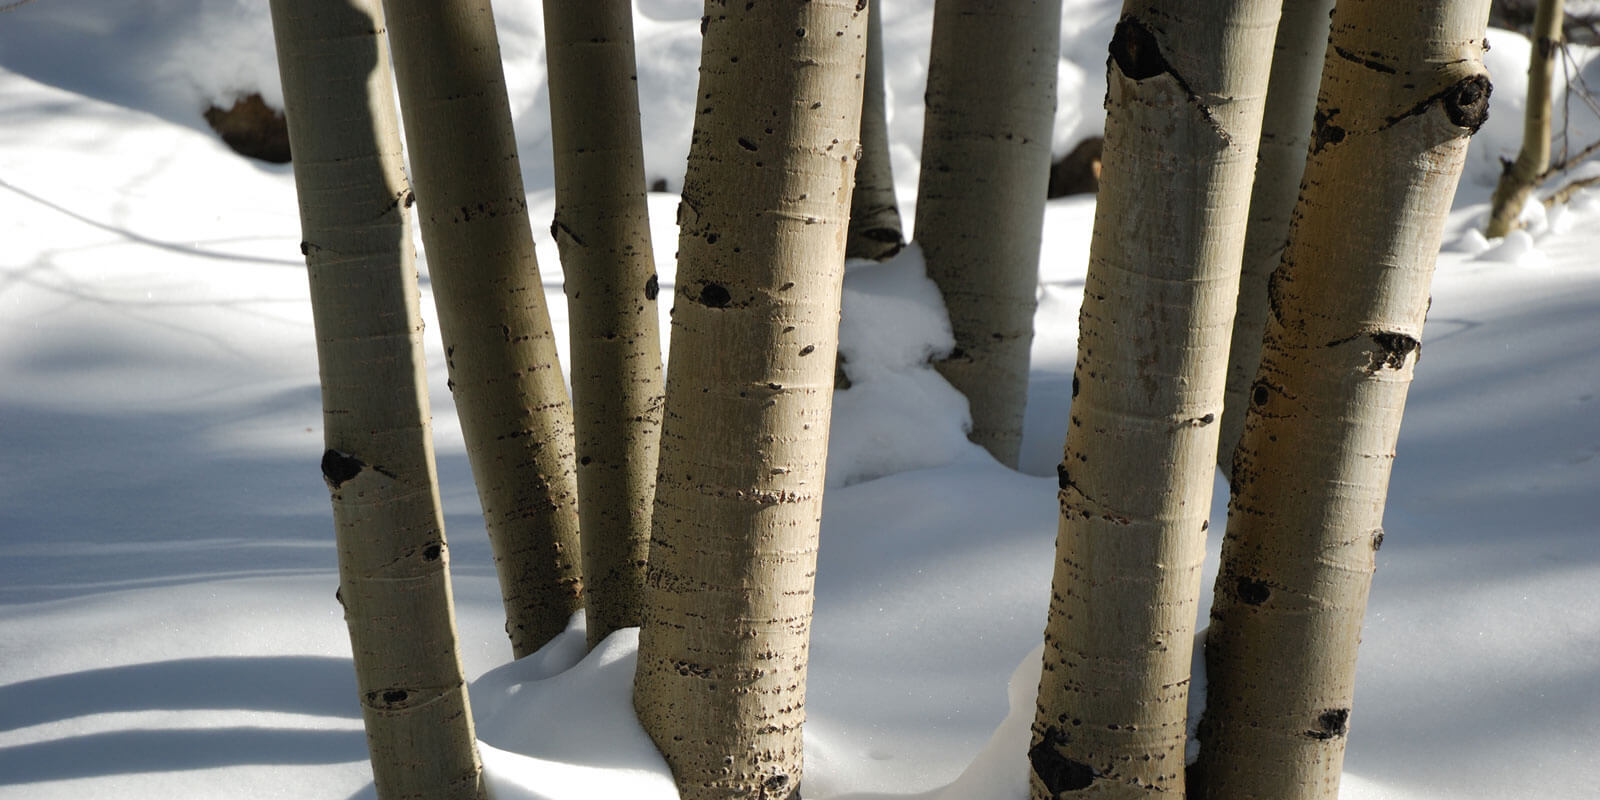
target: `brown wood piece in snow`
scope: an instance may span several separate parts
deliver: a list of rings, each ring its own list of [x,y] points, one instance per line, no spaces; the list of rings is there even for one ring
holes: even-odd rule
[[[202,115],[210,126],[232,150],[244,156],[276,164],[288,163],[291,159],[286,122],[283,111],[270,107],[258,92],[239,97],[228,110],[212,104]]]
[[[1051,166],[1047,197],[1052,199],[1076,194],[1098,193],[1101,167],[1101,155],[1104,142],[1103,136],[1095,136],[1083,140],[1072,150]]]

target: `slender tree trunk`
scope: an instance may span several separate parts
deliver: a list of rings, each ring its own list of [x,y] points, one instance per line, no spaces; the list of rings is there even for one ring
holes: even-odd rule
[[[868,11],[868,35],[860,138],[862,151],[852,195],[846,252],[846,257],[884,260],[898,253],[905,245],[893,178],[886,117],[880,7],[880,0],[870,0]]]
[[[1218,451],[1218,464],[1228,470],[1242,428],[1250,388],[1259,364],[1262,333],[1266,323],[1268,279],[1282,258],[1305,164],[1334,0],[1284,0],[1277,32],[1250,206],[1250,218],[1244,246],[1239,293],[1229,355],[1227,384]]]
[[[936,367],[969,400],[973,423],[970,437],[1008,467],[1018,465],[1036,297],[1040,238],[1050,165],[1051,131],[1054,117],[1061,8],[1060,0],[937,0],[935,5],[914,238],[921,244],[929,277],[939,286],[950,314],[956,349]]]
[[[549,74],[557,204],[551,230],[560,249],[570,314],[571,357],[588,642],[592,648],[613,630],[639,625],[656,473],[662,396],[662,372],[656,298],[658,289],[649,227],[637,91],[631,3],[626,0],[544,0],[546,55]]]
[[[1215,800],[1333,800],[1336,796],[1350,717],[1356,654],[1377,549],[1382,540],[1382,514],[1405,397],[1417,359],[1436,255],[1471,135],[1485,119],[1490,86],[1481,59],[1488,0],[1398,4],[1376,0],[1339,0],[1334,16],[1311,151],[1285,257],[1270,286],[1271,313],[1233,476],[1233,496],[1207,641],[1208,704],[1200,729],[1199,779]]]
[[[339,599],[345,610],[375,782],[380,797],[481,800],[484,789],[457,644],[445,539],[431,442],[417,282],[409,223],[410,192],[405,179],[381,16],[376,0],[272,0],[271,9],[292,146],[320,367],[326,447],[320,468],[331,491],[340,571]]]
[[[1079,350],[1064,458],[1059,468],[1061,514],[1039,702],[1030,751],[1032,796],[1037,800],[1067,796],[1139,797],[1184,791],[1185,728],[1190,658],[1213,479],[1229,337],[1278,4],[1275,0],[1201,4],[1178,0],[1129,0],[1110,45],[1103,172],[1080,322]]]
[[[1555,62],[1563,34],[1564,9],[1562,0],[1539,0],[1533,25],[1533,44],[1528,71],[1523,140],[1517,159],[1505,165],[1492,200],[1491,217],[1485,234],[1490,237],[1501,237],[1520,227],[1519,218],[1522,210],[1539,179],[1549,167],[1551,132],[1551,93]]]
[[[572,417],[538,272],[492,11],[488,0],[385,0],[414,182],[451,383],[499,575],[513,652],[519,657],[532,652],[562,630],[582,601]]]
[[[640,720],[668,761],[684,798],[799,798],[806,662],[836,348],[848,203],[856,157],[867,21],[854,0],[790,0],[758,6],[707,0],[698,112],[680,210],[680,256],[648,582],[634,697]]]

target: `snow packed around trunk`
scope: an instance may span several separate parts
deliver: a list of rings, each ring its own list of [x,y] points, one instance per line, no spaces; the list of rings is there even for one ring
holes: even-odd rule
[[[0,522],[0,798],[357,798],[373,796],[346,633],[338,604],[331,516],[317,461],[323,449],[316,357],[291,171],[239,158],[215,139],[200,112],[249,91],[281,103],[266,3],[238,0],[40,0],[0,14]],[[1600,191],[1578,191],[1566,205],[1528,204],[1526,229],[1492,242],[1481,235],[1500,161],[1519,147],[1528,40],[1496,29],[1487,61],[1495,84],[1491,118],[1474,139],[1441,254],[1420,363],[1402,431],[1360,661],[1342,797],[1351,800],[1593,798],[1600,783],[1600,535]],[[1094,198],[1052,200],[1047,210],[1022,471],[1007,470],[965,439],[967,404],[927,363],[953,346],[943,304],[913,245],[889,263],[848,265],[840,346],[848,387],[835,394],[807,700],[805,796],[812,800],[1021,800],[1057,521],[1055,466],[1063,444]],[[581,619],[537,654],[512,662],[489,549],[446,379],[422,254],[435,437],[465,666],[488,780],[495,798],[676,798],[666,767],[632,716],[630,692],[638,631],[623,629],[586,654]],[[647,173],[678,189],[692,121],[701,6],[698,0],[635,0]],[[541,228],[554,207],[541,22],[537,4],[500,2],[496,10],[546,292],[565,360],[566,307],[555,247]],[[912,219],[932,0],[884,0],[890,147],[904,216]],[[1121,5],[1106,0],[1066,0],[1054,149],[1060,155],[1101,128],[1106,44]],[[676,195],[650,195],[664,325],[671,303]],[[1557,154],[1600,140],[1600,118],[1578,102],[1557,109]],[[1216,481],[1201,624],[1226,518],[1227,486]],[[1580,77],[1600,87],[1594,50],[1572,48]]]

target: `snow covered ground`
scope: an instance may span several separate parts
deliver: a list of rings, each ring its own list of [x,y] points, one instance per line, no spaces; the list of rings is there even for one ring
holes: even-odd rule
[[[358,798],[372,795],[336,583],[328,499],[316,466],[322,447],[314,349],[292,181],[287,169],[246,163],[205,130],[198,111],[243,89],[278,95],[265,3],[243,0],[43,0],[0,15],[0,551],[0,798]],[[1476,139],[1440,264],[1422,359],[1403,430],[1363,650],[1343,796],[1349,800],[1594,796],[1600,783],[1600,498],[1600,194],[1582,194],[1501,243],[1476,236],[1500,157],[1516,149],[1526,40],[1494,32],[1494,118]],[[839,395],[819,572],[807,732],[806,797],[1012,800],[1019,795],[1055,529],[1054,468],[1063,436],[1093,198],[1054,200],[1048,211],[1023,473],[1005,470],[959,436],[963,407],[919,358],[946,335],[914,256],[850,273],[844,331],[857,387]],[[435,338],[429,354],[435,425],[464,653],[487,766],[498,798],[673,798],[660,762],[627,711],[634,639],[624,631],[585,657],[576,634],[511,664],[487,547]],[[699,0],[636,0],[649,171],[678,186],[698,51]],[[501,3],[499,17],[537,234],[553,208],[538,5]],[[1118,4],[1104,0],[1067,0],[1056,147],[1062,153],[1101,125],[1104,49]],[[885,0],[894,156],[902,200],[912,208],[930,0]],[[652,195],[664,287],[670,285],[674,196]],[[541,239],[541,263],[557,326],[566,319],[555,249]],[[1600,122],[1575,104],[1573,147],[1600,138]],[[1222,531],[1225,492],[1219,484],[1212,530]]]

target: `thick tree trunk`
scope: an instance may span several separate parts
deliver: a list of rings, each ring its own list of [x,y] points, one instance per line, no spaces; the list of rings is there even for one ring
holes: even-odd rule
[[[969,399],[973,424],[970,437],[1009,467],[1018,465],[1036,297],[1040,238],[1050,165],[1051,133],[1054,116],[1061,7],[1060,0],[938,0],[935,5],[914,238],[921,244],[930,278],[941,288],[950,316],[957,348],[936,368]]]
[[[1218,461],[1222,469],[1228,469],[1242,429],[1250,387],[1260,361],[1261,339],[1266,322],[1268,278],[1280,263],[1287,240],[1290,221],[1300,189],[1329,32],[1329,17],[1334,0],[1284,0],[1277,32],[1250,205],[1250,216],[1241,268],[1239,294],[1231,338],[1224,410],[1221,422]]]
[[[492,12],[488,0],[385,0],[414,182],[451,383],[499,575],[513,652],[519,657],[532,652],[562,630],[582,599],[572,418],[538,271]]]
[[[1551,92],[1555,62],[1563,34],[1564,9],[1562,0],[1539,0],[1534,20],[1533,44],[1528,72],[1523,140],[1517,159],[1506,165],[1493,196],[1491,215],[1486,234],[1490,237],[1502,237],[1520,227],[1519,218],[1522,210],[1540,178],[1549,167],[1551,132]]]
[[[634,698],[640,720],[665,756],[684,798],[796,798],[799,794],[806,663],[839,315],[844,243],[860,116],[866,21],[854,0],[786,0],[757,7],[708,0],[695,128],[680,212],[680,256],[650,561]]]
[[[1184,791],[1185,727],[1190,658],[1217,446],[1216,421],[1222,410],[1226,358],[1278,4],[1275,0],[1198,4],[1181,0],[1129,0],[1109,47],[1106,137],[1101,185],[1080,323],[1079,351],[1064,459],[1059,468],[1061,513],[1043,671],[1030,751],[1032,796],[1037,800],[1067,796],[1138,797]]]
[[[271,8],[294,160],[320,367],[326,447],[321,466],[332,497],[340,573],[339,595],[348,625],[376,786],[380,797],[482,800],[484,789],[459,655],[430,431],[418,293],[409,220],[410,191],[406,183],[381,17],[376,0],[273,0]]]
[[[1405,397],[1417,361],[1432,272],[1471,133],[1485,120],[1490,86],[1481,61],[1488,0],[1397,4],[1375,0],[1339,0],[1334,16],[1311,151],[1286,255],[1270,286],[1271,312],[1232,481],[1234,491],[1207,641],[1208,706],[1200,728],[1199,780],[1215,800],[1331,800],[1336,797],[1351,710],[1356,652],[1377,549],[1382,539],[1382,514]]]
[[[860,138],[862,151],[852,195],[846,250],[846,257],[882,260],[891,257],[904,247],[903,232],[893,178],[886,117],[880,9],[880,0],[870,0],[867,50]]]
[[[578,484],[589,647],[593,647],[613,630],[639,625],[656,472],[662,397],[662,371],[656,298],[658,289],[648,219],[637,91],[631,3],[626,0],[544,0],[546,56],[549,75],[557,205],[551,228],[560,250],[569,309]]]

